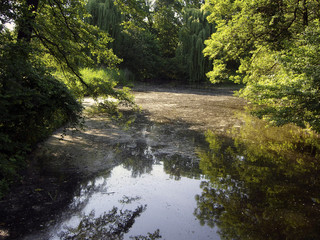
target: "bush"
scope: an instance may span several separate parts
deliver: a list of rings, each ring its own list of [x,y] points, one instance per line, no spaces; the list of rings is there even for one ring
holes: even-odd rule
[[[18,176],[17,172],[25,165],[26,156],[35,145],[38,142],[48,136],[57,128],[67,123],[74,125],[79,123],[82,108],[80,104],[74,97],[65,85],[46,72],[46,69],[41,66],[41,64],[31,60],[21,60],[17,50],[16,55],[2,51],[0,55],[0,60],[3,64],[0,67],[0,167],[0,198],[1,198],[11,182]]]
[[[80,72],[82,77],[87,86],[86,86],[75,80],[72,80],[72,77],[68,76],[63,76],[60,72],[56,72],[55,75],[68,86],[71,91],[79,98],[88,97],[92,97],[96,100],[99,98],[106,100],[111,97],[118,100],[118,101],[133,105],[133,96],[129,92],[129,88],[125,87],[121,89],[116,87],[120,84],[125,85],[134,81],[134,77],[132,73],[128,70],[104,69],[103,68],[97,69],[88,68],[84,68],[80,70]]]

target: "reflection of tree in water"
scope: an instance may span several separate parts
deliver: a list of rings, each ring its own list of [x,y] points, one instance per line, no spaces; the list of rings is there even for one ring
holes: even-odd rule
[[[121,146],[126,150],[122,152],[123,157],[122,155],[123,162],[122,160],[123,167],[132,172],[132,177],[137,177],[143,175],[141,174],[150,173],[153,169],[152,165],[155,163],[155,159],[151,150],[151,147],[147,145],[146,141],[144,140],[139,140],[126,145]]]
[[[59,234],[60,239],[67,240],[77,239],[78,240],[84,239],[99,240],[119,240],[123,239],[124,234],[127,233],[134,223],[136,218],[140,216],[142,212],[146,211],[146,206],[140,206],[133,210],[119,210],[115,207],[108,212],[103,214],[96,218],[94,212],[92,212],[88,215],[83,216],[83,217],[79,224],[76,228],[67,228],[67,230]],[[162,238],[159,234],[159,230],[156,230],[154,233],[150,233],[146,236],[141,236],[131,237],[132,239],[139,240],[150,240]]]
[[[182,177],[184,177],[196,179],[200,178],[201,171],[199,168],[199,161],[192,158],[193,157],[188,157],[182,156],[178,154],[175,154],[171,156],[167,156],[163,159],[164,165],[164,171],[171,176],[176,180],[178,180]]]
[[[218,225],[222,239],[320,239],[320,156],[319,139],[310,132],[285,127],[281,128],[265,128],[261,122],[251,122],[238,133],[232,141],[232,146],[208,131],[207,140],[210,146],[210,151],[198,151],[201,159],[200,167],[209,180],[201,183],[202,194],[197,197],[197,206],[195,214],[202,224],[207,224],[211,226]]]
[[[82,208],[87,204],[91,197],[95,192],[102,192],[107,193],[107,180],[110,176],[111,171],[107,171],[102,173],[99,177],[92,178],[92,179],[82,183],[74,194],[74,197],[72,203],[69,207],[72,209],[78,209]]]
[[[178,181],[181,177],[196,178],[200,178],[201,171],[199,168],[199,161],[191,157],[182,156],[179,154],[170,155],[168,154],[157,154],[160,156],[154,156],[156,155],[151,147],[147,145],[140,142],[139,144],[133,143],[130,146],[134,146],[134,150],[131,150],[130,153],[125,156],[122,163],[124,167],[128,170],[132,172],[132,177],[137,177],[143,175],[141,174],[150,173],[153,169],[153,165],[157,162],[163,161],[164,165],[164,171],[172,176]]]

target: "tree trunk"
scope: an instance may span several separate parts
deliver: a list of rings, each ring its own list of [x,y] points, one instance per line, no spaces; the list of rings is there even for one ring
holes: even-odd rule
[[[303,24],[304,26],[308,26],[308,10],[306,4],[306,0],[304,0],[303,3],[303,8],[304,6],[303,13]]]

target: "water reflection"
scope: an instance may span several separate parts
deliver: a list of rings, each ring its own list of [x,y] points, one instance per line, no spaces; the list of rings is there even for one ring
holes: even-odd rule
[[[128,144],[122,145],[122,148],[124,148],[126,153],[126,157],[123,157],[122,163],[125,168],[132,172],[132,177],[137,177],[147,173],[150,173],[152,171],[152,167],[157,161],[152,151],[150,146],[148,146],[146,142],[141,140]]]
[[[80,189],[74,198],[72,203],[69,208],[62,216],[55,226],[50,227],[47,232],[37,235],[33,235],[26,239],[104,239],[139,239],[143,240],[159,239],[160,235],[165,239],[200,239],[204,240],[219,239],[215,228],[213,229],[207,226],[201,226],[193,214],[193,210],[196,206],[195,195],[200,194],[199,186],[202,179],[193,179],[181,176],[178,182],[164,171],[164,165],[161,160],[157,163],[152,165],[152,170],[148,173],[143,174],[133,177],[132,172],[128,170],[128,166],[120,165],[105,173],[81,185]]]
[[[211,132],[207,132],[206,139],[210,146],[209,150],[199,149],[200,167],[208,180],[201,183],[202,193],[197,196],[197,206],[195,214],[202,224],[219,227],[219,232],[222,239],[320,239],[320,162],[319,139],[311,132],[289,127],[276,128],[272,127],[266,128],[263,122],[249,119],[239,132],[233,132],[234,137],[230,139],[221,139]]]
[[[199,162],[198,158],[194,152],[195,145],[199,143],[203,139],[203,135],[199,133],[193,133],[180,126],[160,125],[152,125],[150,126],[146,126],[139,130],[141,134],[135,140],[129,143],[119,144],[115,150],[119,155],[122,163],[124,167],[132,172],[132,177],[138,177],[151,172],[154,165],[163,162],[164,166],[164,171],[174,179],[178,181],[181,177],[185,177],[199,179],[202,171],[199,168]]]
[[[216,229],[212,229],[208,227],[201,227],[193,215],[193,210],[196,206],[195,195],[200,193],[199,187],[201,180],[185,178],[181,177],[179,181],[171,179],[169,175],[164,172],[164,166],[162,162],[155,165],[154,164],[151,173],[132,178],[132,172],[121,165],[114,168],[111,172],[110,176],[104,181],[102,176],[93,184],[97,187],[92,187],[93,182],[88,182],[88,188],[93,189],[100,189],[96,192],[79,196],[83,203],[81,209],[75,212],[71,218],[67,218],[60,226],[58,232],[65,226],[70,226],[74,229],[81,225],[81,221],[92,222],[89,226],[90,230],[87,234],[91,231],[96,232],[96,228],[100,226],[96,224],[97,219],[83,216],[89,216],[92,210],[94,210],[98,219],[114,207],[124,212],[127,211],[132,214],[139,206],[146,206],[140,216],[136,215],[134,225],[130,225],[130,231],[123,231],[120,239],[128,239],[132,236],[145,236],[149,233],[154,233],[156,229],[160,229],[160,234],[166,239],[219,239],[216,234]],[[84,190],[83,193],[87,193],[91,191]],[[75,202],[81,202],[75,199]]]
[[[134,223],[136,218],[140,216],[146,209],[146,206],[139,206],[134,210],[119,210],[115,207],[111,210],[102,214],[102,215],[96,218],[94,210],[88,215],[84,215],[81,220],[77,227],[68,227],[63,231],[58,234],[59,238],[62,240],[73,240],[84,239],[99,240],[103,239],[114,240],[119,240],[123,239],[125,233],[127,233]],[[130,237],[131,239],[140,240],[153,240],[161,238],[161,236],[158,229],[153,233],[148,233],[147,236],[140,235],[138,236]]]
[[[180,180],[182,178],[180,177],[185,177],[193,179],[200,179],[201,173],[201,171],[199,167],[199,161],[196,159],[188,157],[181,158],[181,156],[177,155],[173,155],[169,157],[167,157],[163,160],[164,164],[164,171],[168,174],[174,179],[176,180]]]

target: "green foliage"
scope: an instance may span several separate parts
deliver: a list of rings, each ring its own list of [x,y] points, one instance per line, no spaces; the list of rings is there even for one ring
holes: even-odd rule
[[[179,30],[181,26],[182,2],[173,0],[156,0],[153,5],[154,9],[152,17],[153,17],[152,31],[156,38],[158,42],[160,50],[159,52],[159,56],[161,60],[161,66],[158,77],[162,79],[177,79],[177,65],[175,57],[176,52],[179,42]]]
[[[311,127],[316,131],[320,132],[319,101],[320,97],[319,86],[319,67],[316,63],[319,59],[319,33],[320,29],[319,22],[319,13],[320,5],[318,1],[229,1],[211,0],[206,3],[206,8],[212,13],[208,18],[209,22],[217,24],[217,31],[205,42],[207,46],[203,52],[213,60],[213,70],[207,74],[212,82],[218,82],[222,79],[230,78],[238,82],[243,81],[247,86],[240,94],[254,104],[253,109],[257,116],[264,117],[278,125],[291,122],[303,127]]]
[[[85,20],[91,25],[96,26],[100,29],[108,33],[111,38],[115,40],[110,42],[109,45],[117,55],[120,49],[123,42],[122,29],[121,25],[124,20],[124,16],[122,15],[120,10],[118,6],[114,4],[114,0],[103,0],[105,1],[97,0],[89,0],[86,7],[88,12],[91,16]]]
[[[234,130],[232,139],[223,139],[211,132],[207,133],[206,138],[209,145],[209,150],[199,150],[200,162],[200,167],[209,180],[201,183],[202,194],[197,196],[197,208],[195,212],[201,223],[211,226],[217,226],[222,239],[316,239],[320,237],[318,212],[320,208],[318,195],[320,183],[317,177],[319,175],[320,147],[319,136],[311,131],[292,126],[274,127],[266,127],[265,122],[251,118],[246,118],[246,125],[239,130]]]
[[[117,5],[124,16],[125,21],[124,19],[123,25],[125,26],[125,29],[131,28],[132,29],[138,29],[140,28],[145,29],[152,24],[152,14],[150,9],[152,4],[152,1],[148,0],[115,0],[115,5]]]
[[[132,71],[138,78],[143,79],[149,79],[159,77],[163,68],[163,61],[160,55],[161,55],[160,47],[159,42],[156,38],[150,31],[142,29],[127,29],[124,33],[124,40],[122,48],[117,54],[124,59],[122,66]]]
[[[89,18],[84,1],[71,1],[59,0],[52,2],[43,2],[37,13],[33,23],[33,37],[30,43],[36,49],[40,49],[39,57],[44,60],[48,67],[55,67],[66,74],[76,77],[78,81],[82,81],[79,72],[80,67],[93,67],[98,63],[102,63],[106,66],[113,66],[120,62],[108,45],[111,39],[107,34],[96,27],[85,22],[84,19]]]
[[[89,12],[91,16],[86,20],[92,25],[97,26],[102,30],[108,32],[111,37],[115,39],[118,39],[121,31],[120,26],[123,20],[123,16],[120,11],[120,10],[114,3],[114,1],[110,0],[100,1],[102,0],[89,0],[86,7],[88,10],[88,14]]]
[[[213,31],[213,26],[207,22],[206,18],[209,14],[209,12],[206,12],[201,9],[193,8],[186,8],[183,12],[183,24],[179,32],[179,45],[177,49],[176,56],[177,59],[183,74],[187,78],[190,83],[200,82],[204,82],[206,79],[206,74],[210,69],[212,64],[208,59],[203,56],[203,50],[205,46],[204,41],[210,37]]]
[[[68,123],[73,126],[79,124],[82,107],[75,99],[73,94],[69,91],[65,85],[53,77],[50,72],[57,69],[79,85],[79,81],[86,85],[80,75],[80,66],[91,66],[102,62],[106,65],[112,66],[120,61],[107,46],[111,38],[96,27],[84,22],[84,18],[88,17],[85,7],[85,1],[69,1],[65,0],[43,1],[33,0],[35,1],[6,1],[1,3],[1,7],[0,48],[0,108],[1,112],[0,121],[0,144],[1,148],[0,155],[0,197],[17,175],[25,164],[26,156],[35,144],[42,140],[50,134],[57,128]],[[111,89],[113,85],[102,84],[100,79],[92,80],[91,93],[103,92],[124,101],[132,101],[128,94],[127,90],[119,91]],[[15,32],[9,32],[3,28],[3,24],[13,21],[16,25]],[[99,90],[93,90],[95,86]]]
[[[127,68],[132,72],[140,79],[165,79],[186,80],[192,82],[200,82],[206,79],[205,73],[208,72],[211,64],[209,60],[203,57],[202,51],[205,47],[204,42],[210,35],[213,30],[213,26],[209,24],[206,19],[208,12],[201,10],[201,2],[191,1],[164,0],[150,1],[136,1],[128,0],[124,1],[102,0],[89,0],[87,7],[91,16],[87,21],[105,31],[115,40],[109,45],[122,60],[121,67]]]
[[[26,155],[36,143],[51,134],[53,130],[66,123],[73,125],[78,124],[82,107],[74,98],[66,86],[51,76],[46,70],[41,63],[34,59],[22,59],[20,53],[28,47],[11,42],[10,37],[0,43],[0,59],[1,63],[0,70],[0,109],[1,113],[0,120],[0,180],[0,196],[6,190],[10,182],[12,182],[17,175],[17,171],[24,166]]]
[[[179,20],[176,15],[180,14],[181,10],[179,6],[177,6],[178,1],[168,1],[156,0],[155,3],[155,12],[153,17],[154,21],[153,27],[157,33],[157,38],[159,39],[161,50],[163,57],[168,58],[173,58],[175,55],[175,51],[178,45],[178,34],[181,24]]]
[[[110,45],[117,56],[118,56],[123,60],[119,68],[128,69],[139,78],[146,79],[155,77],[158,73],[161,65],[160,56],[160,49],[158,41],[155,36],[151,33],[149,25],[143,20],[144,18],[151,17],[148,3],[143,1],[118,1],[106,0],[102,1],[90,0],[87,7],[89,12],[93,17],[88,18],[88,22],[98,27],[102,30],[107,32],[114,40]]]
[[[79,71],[83,80],[86,85],[84,85],[77,81],[70,81],[71,77],[66,77],[60,72],[56,72],[55,75],[57,77],[68,86],[69,89],[79,98],[88,97],[92,97],[96,100],[101,99],[107,100],[108,98],[112,98],[115,100],[132,105],[134,105],[134,101],[133,97],[129,92],[129,88],[125,87],[121,89],[116,88],[120,81],[126,83],[132,81],[133,75],[127,70],[121,70],[119,71],[115,69],[101,69],[83,68]]]
[[[260,117],[263,117],[279,125],[291,122],[303,127],[310,127],[320,133],[320,80],[318,61],[320,60],[319,49],[320,37],[320,26],[318,23],[312,27],[307,27],[304,33],[300,37],[299,41],[291,45],[285,50],[274,53],[261,49],[256,60],[252,61],[254,67],[246,78],[246,81],[250,82],[250,88],[246,88],[241,92],[242,96],[249,98],[254,104],[266,106],[262,108],[254,108],[253,113]],[[268,73],[263,76],[263,71]],[[258,78],[254,76],[262,75]],[[264,61],[259,60],[263,57]]]

